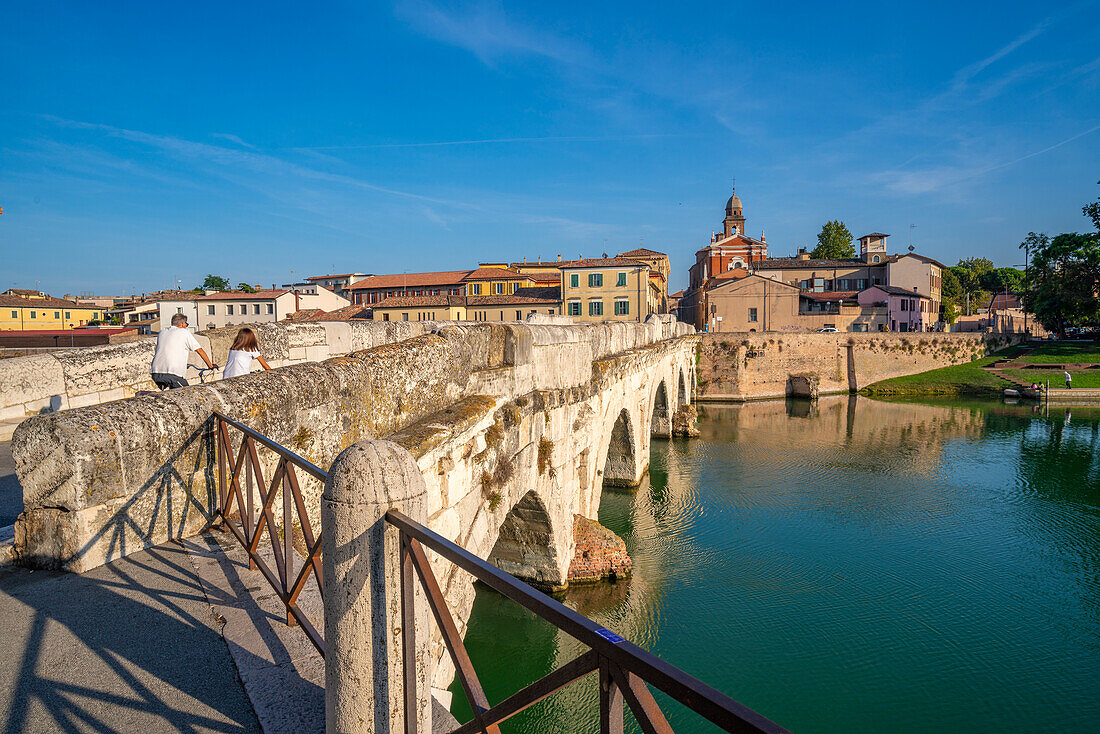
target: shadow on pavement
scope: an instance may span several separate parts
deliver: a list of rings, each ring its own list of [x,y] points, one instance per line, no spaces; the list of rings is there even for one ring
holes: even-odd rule
[[[170,543],[135,554],[82,575],[11,568],[0,571],[0,619],[4,620],[0,651],[5,662],[0,668],[0,734],[47,731],[194,732],[256,732],[261,731],[209,604],[185,549]]]

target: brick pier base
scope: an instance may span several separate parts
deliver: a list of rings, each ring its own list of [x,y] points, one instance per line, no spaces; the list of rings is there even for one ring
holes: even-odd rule
[[[570,566],[567,579],[569,584],[595,583],[605,579],[613,580],[628,577],[633,563],[627,553],[624,541],[614,533],[597,522],[579,515],[574,515],[574,539],[576,547],[575,554]]]

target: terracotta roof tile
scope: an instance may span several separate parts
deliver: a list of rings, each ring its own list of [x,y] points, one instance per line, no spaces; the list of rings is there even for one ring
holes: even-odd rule
[[[568,268],[586,268],[609,267],[649,267],[648,264],[635,260],[619,257],[614,258],[598,258],[578,260],[561,266],[563,269]]]
[[[196,301],[231,300],[270,300],[291,292],[292,291],[281,289],[266,289],[250,293],[238,291],[221,292],[209,295],[204,295],[194,294],[192,298]],[[168,298],[158,299],[159,300],[174,300]]]
[[[376,275],[368,277],[351,285],[348,290],[362,290],[392,288],[404,288],[439,287],[451,285],[460,285],[465,277],[473,271],[469,270],[461,270],[459,271],[448,271],[417,273],[381,275]]]

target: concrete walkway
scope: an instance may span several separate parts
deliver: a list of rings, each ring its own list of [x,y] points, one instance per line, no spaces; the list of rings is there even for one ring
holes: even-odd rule
[[[10,568],[0,569],[0,617],[3,621],[0,656],[0,733],[15,734],[19,732],[94,731],[150,733],[166,731],[203,732],[260,732],[260,725],[237,675],[236,669],[186,549],[169,543],[80,575]]]

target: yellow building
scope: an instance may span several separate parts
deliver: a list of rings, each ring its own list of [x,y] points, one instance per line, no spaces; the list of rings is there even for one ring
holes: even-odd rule
[[[663,313],[669,312],[668,297],[668,281],[671,275],[671,269],[670,260],[667,254],[645,248],[639,248],[619,254],[615,257],[631,259],[646,263],[650,268],[650,277],[654,284],[660,291],[660,307],[658,312]]]
[[[556,289],[530,289],[536,293],[532,295],[464,296],[416,296],[387,298],[372,307],[372,319],[376,321],[522,321],[534,314],[556,315],[561,313],[561,306],[554,293],[537,293],[539,291],[556,291]]]
[[[104,311],[97,306],[82,305],[72,301],[57,298],[35,291],[26,291],[19,289],[11,289],[0,296],[0,330],[6,331],[33,330],[66,330],[85,326],[91,321],[104,318]]]
[[[659,312],[662,301],[662,293],[649,276],[650,268],[648,264],[625,258],[599,258],[574,261],[561,265],[563,312],[578,322],[643,321],[652,313]]]
[[[444,295],[436,296],[397,296],[386,298],[371,307],[373,321],[451,321],[466,320],[466,300],[464,296]]]

